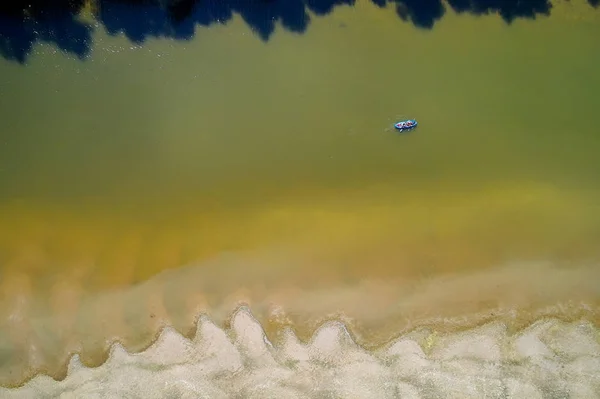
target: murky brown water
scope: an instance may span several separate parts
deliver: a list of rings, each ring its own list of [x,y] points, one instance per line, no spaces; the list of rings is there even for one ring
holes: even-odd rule
[[[599,300],[600,178],[599,95],[600,15],[586,4],[557,3],[550,17],[507,25],[495,16],[445,15],[430,32],[400,21],[393,11],[360,1],[354,8],[341,7],[325,18],[315,20],[302,36],[278,30],[266,44],[257,39],[239,18],[224,26],[199,30],[192,41],[151,40],[138,48],[122,37],[110,37],[97,26],[91,58],[80,62],[41,45],[26,67],[1,61],[0,148],[0,382],[15,384],[39,369],[60,377],[72,351],[90,366],[101,363],[113,338],[134,351],[149,345],[164,322],[188,334],[199,311],[208,313],[217,324],[225,322],[240,301],[247,303],[272,340],[289,324],[305,340],[325,318],[346,321],[361,344],[371,347],[424,324],[442,333],[494,320],[515,331],[544,316],[597,321]],[[389,129],[395,120],[406,117],[419,119],[419,129],[403,136]]]

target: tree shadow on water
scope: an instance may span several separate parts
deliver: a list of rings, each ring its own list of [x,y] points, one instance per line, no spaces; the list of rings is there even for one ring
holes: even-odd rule
[[[99,20],[111,34],[123,33],[134,42],[140,43],[150,36],[184,39],[192,39],[196,25],[206,27],[215,24],[226,24],[236,15],[240,16],[262,40],[268,40],[275,31],[276,24],[280,23],[287,30],[299,33],[305,32],[309,24],[309,11],[317,15],[326,15],[339,5],[353,5],[355,0],[182,0],[168,3],[166,7],[156,2],[140,0],[134,2],[119,0],[101,0],[100,5]]]
[[[443,16],[445,12],[445,8],[440,0],[373,0],[379,6],[385,6],[387,2],[394,4],[398,15],[402,20],[412,22],[416,27],[429,29],[433,28],[435,22]]]
[[[81,7],[67,0],[63,0],[51,2],[45,2],[41,0],[2,2],[0,6],[0,54],[6,59],[24,63],[31,52],[36,42],[44,42],[52,44],[61,50],[72,54],[82,59],[89,53],[92,36],[92,27],[75,19]]]
[[[444,2],[441,0],[387,0],[387,2],[395,4],[397,12],[401,19],[412,22],[415,26],[427,29],[431,29],[438,20],[442,18],[446,11],[445,4],[449,5],[456,13],[470,13],[476,15],[481,15],[495,13],[499,14],[505,22],[510,23],[518,18],[534,18],[538,15],[549,15],[551,8],[550,0],[447,0]],[[382,6],[386,4],[386,0],[372,0],[378,5]],[[591,2],[600,0],[587,0]]]
[[[134,43],[141,44],[149,38],[168,38],[178,40],[190,40],[195,36],[197,27],[206,27],[218,24],[226,24],[237,15],[265,42],[271,38],[278,24],[288,31],[304,33],[310,24],[310,13],[321,16],[329,14],[338,6],[353,6],[356,0],[89,0],[93,3],[94,17],[110,35],[122,34]],[[90,52],[93,27],[77,18],[84,7],[85,0],[13,0],[0,3],[0,53],[4,58],[25,64],[36,42],[49,42],[65,52],[82,59]],[[443,17],[448,7],[457,12],[478,15],[497,13],[508,23],[518,18],[534,18],[538,15],[548,15],[551,8],[550,0],[369,0],[379,7],[393,6],[401,19],[423,29],[432,29],[437,21]],[[590,5],[597,7],[600,0],[587,0]]]
[[[539,15],[549,15],[552,6],[549,0],[531,0],[521,1],[517,0],[513,1],[499,0],[448,0],[448,2],[455,11],[460,13],[465,12],[469,12],[478,15],[493,13],[497,13],[503,18],[505,22],[510,23],[519,18],[527,18],[532,19]]]

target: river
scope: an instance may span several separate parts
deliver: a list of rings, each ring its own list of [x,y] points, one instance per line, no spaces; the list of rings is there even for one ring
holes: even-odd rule
[[[174,328],[165,340],[177,349],[158,351],[152,359],[190,367],[188,383],[214,394],[301,397],[311,388],[302,382],[327,372],[340,376],[339,386],[322,388],[321,397],[393,397],[394,392],[422,398],[445,394],[443,378],[456,379],[462,397],[494,396],[495,382],[476,384],[476,378],[503,381],[497,392],[511,391],[518,397],[600,393],[598,329],[600,296],[600,174],[600,112],[600,13],[584,1],[554,2],[550,14],[507,22],[497,15],[446,12],[429,27],[401,20],[394,9],[359,0],[355,5],[339,5],[322,17],[309,12],[310,22],[287,17],[257,32],[236,12],[223,24],[187,26],[183,40],[149,28],[149,38],[100,9],[101,22],[84,12],[80,19],[90,32],[89,50],[82,58],[44,42],[35,44],[25,63],[0,59],[0,384],[19,385],[39,372],[63,379],[73,352],[89,367],[103,364],[115,339],[132,353],[148,348],[164,325]],[[462,365],[453,372],[450,355],[508,363],[523,346],[518,339],[533,339],[545,348],[528,357],[571,354],[554,362],[572,365],[579,352],[595,356],[568,372],[535,378],[527,371],[509,372],[514,383]],[[168,381],[168,374],[146,375],[144,359],[120,354],[97,370],[74,366],[64,385],[42,379],[20,392],[87,392],[85,387],[109,374],[115,397],[122,397],[118,375],[138,376],[141,381]],[[224,349],[218,364],[235,371],[237,355],[259,365],[241,377],[224,377],[181,348],[191,344],[174,331],[192,338],[200,313],[207,319],[198,328]],[[292,335],[321,347],[303,369],[277,357],[287,351],[261,346],[261,328],[276,348]],[[431,362],[432,380],[420,380],[389,359],[399,353]],[[409,132],[395,132],[392,123],[404,118],[416,118],[420,126]],[[249,393],[247,384],[270,383],[274,390]],[[469,352],[468,339],[486,343],[480,353]],[[597,371],[592,377],[568,378],[583,369]],[[322,371],[314,371],[329,357],[338,359]],[[273,351],[280,354],[265,365],[262,355]],[[400,384],[390,392],[381,378]],[[380,354],[393,342],[403,349]],[[234,332],[229,338],[219,335],[220,327]],[[345,363],[357,365],[353,372],[342,372]],[[570,342],[589,342],[585,350]],[[323,337],[311,339],[320,326]],[[187,388],[170,386],[182,395]]]

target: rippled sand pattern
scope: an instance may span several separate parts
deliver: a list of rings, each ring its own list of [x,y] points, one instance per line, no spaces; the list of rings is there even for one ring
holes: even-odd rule
[[[415,398],[592,398],[600,395],[600,348],[598,330],[586,321],[566,323],[551,319],[538,322],[515,334],[509,334],[503,323],[491,323],[465,332],[440,336],[433,330],[421,329],[400,337],[377,351],[366,351],[357,345],[341,322],[333,322],[322,325],[308,344],[301,343],[290,329],[285,331],[280,345],[273,345],[267,338],[260,325],[246,308],[242,308],[232,317],[230,330],[222,330],[206,317],[199,318],[195,335],[190,341],[171,328],[164,328],[155,344],[141,353],[131,355],[120,344],[112,347],[108,360],[98,368],[86,368],[76,355],[70,360],[68,375],[60,384],[47,377],[37,377],[25,386],[14,391],[0,390],[5,398],[69,398],[73,397],[100,398],[233,398]]]

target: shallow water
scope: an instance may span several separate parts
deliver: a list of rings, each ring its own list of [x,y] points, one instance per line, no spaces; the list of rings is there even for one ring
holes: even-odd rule
[[[345,322],[357,343],[370,350],[424,325],[442,336],[492,322],[489,338],[506,345],[496,332],[504,328],[511,337],[546,316],[582,324],[591,341],[597,340],[600,216],[598,109],[600,46],[599,13],[584,3],[555,3],[551,16],[505,24],[499,17],[445,14],[430,31],[402,22],[392,10],[360,1],[353,7],[339,7],[324,18],[314,18],[305,33],[297,34],[278,28],[268,41],[261,41],[238,16],[225,25],[198,29],[193,40],[151,39],[139,46],[96,25],[90,57],[83,61],[40,44],[26,66],[1,60],[0,149],[0,383],[14,385],[40,371],[62,378],[72,352],[90,366],[101,364],[113,339],[135,352],[147,347],[165,323],[188,335],[199,312],[222,326],[241,301],[248,305],[273,343],[279,342],[287,325],[305,342],[325,319]],[[436,382],[415,382],[386,362],[387,372],[362,386],[382,398],[407,389],[422,397],[435,396]],[[547,388],[553,373],[535,380],[528,371],[506,371],[489,383],[504,392],[507,376],[531,383],[532,397],[576,388]],[[283,362],[277,372],[294,374],[297,395],[345,396],[342,391],[322,385],[319,392],[307,392],[299,380],[314,378]],[[390,129],[394,121],[408,116],[420,121],[417,130],[401,136]],[[201,373],[196,377],[226,395],[246,392]],[[81,375],[47,390],[85,391]],[[379,355],[369,352],[366,367],[383,367]],[[598,393],[597,380],[576,389]],[[106,368],[84,374],[99,379]],[[523,370],[555,366],[522,364]],[[494,364],[509,363],[503,351]],[[595,351],[587,367],[598,367]],[[412,387],[396,388],[399,379]],[[581,327],[559,324],[564,331]],[[551,351],[576,351],[566,346]]]

